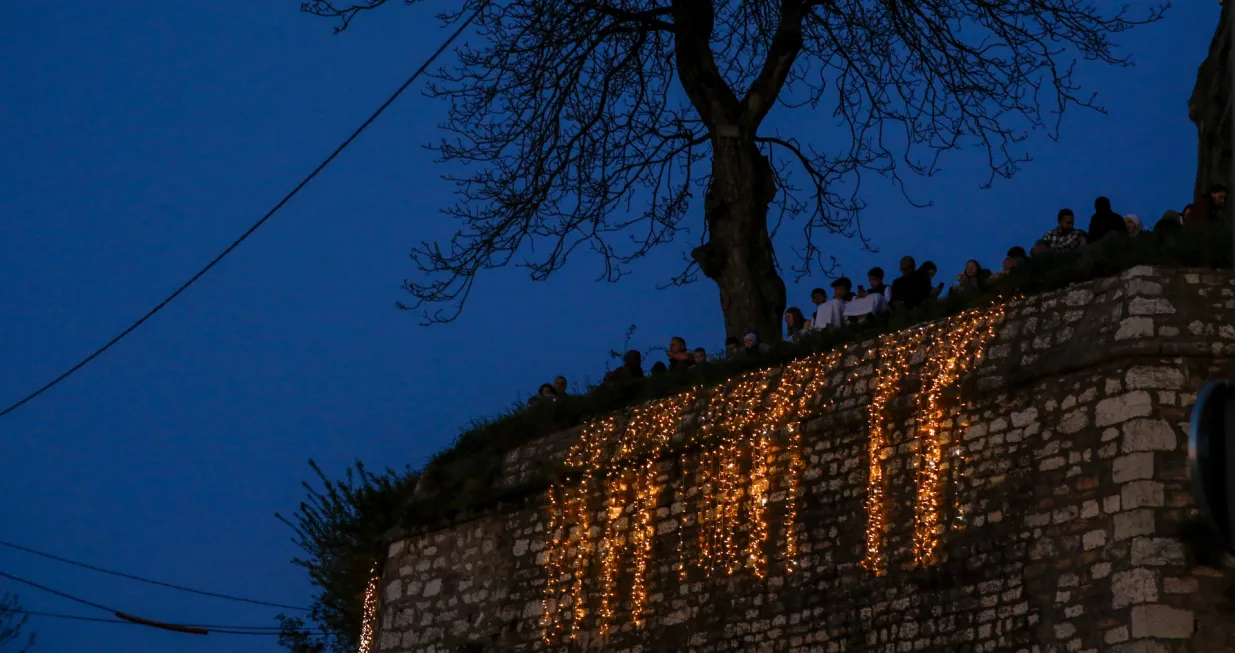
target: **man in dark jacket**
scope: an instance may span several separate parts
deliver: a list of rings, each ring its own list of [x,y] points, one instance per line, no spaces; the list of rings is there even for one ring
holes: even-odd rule
[[[1110,200],[1103,196],[1096,199],[1094,203],[1095,213],[1090,219],[1087,242],[1094,243],[1109,234],[1116,233],[1127,235],[1128,231],[1127,226],[1123,218],[1112,210]]]
[[[901,259],[900,268],[902,276],[893,281],[891,294],[892,298],[891,303],[894,308],[914,308],[922,304],[930,294],[931,289],[930,280],[927,276],[918,270],[914,258],[910,256],[906,256]]]
[[[1187,227],[1206,227],[1212,224],[1225,222],[1225,205],[1228,193],[1228,189],[1223,184],[1216,184],[1211,186],[1208,193],[1200,198],[1198,202],[1194,205],[1184,224]]]

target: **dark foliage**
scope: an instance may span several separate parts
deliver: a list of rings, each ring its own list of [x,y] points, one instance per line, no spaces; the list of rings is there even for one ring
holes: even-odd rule
[[[307,482],[303,484],[308,496],[291,518],[275,515],[295,531],[294,542],[304,551],[304,557],[295,559],[294,563],[306,569],[317,592],[309,617],[312,627],[307,627],[303,619],[280,616],[282,631],[279,643],[294,653],[350,653],[355,650],[360,630],[364,594],[377,562],[382,559],[386,535],[398,523],[417,480],[417,474],[388,470],[380,475],[369,473],[360,462],[348,469],[342,481],[330,481],[314,462],[309,462],[321,485],[320,490]]]
[[[22,607],[16,595],[3,593],[0,597],[0,651],[19,653],[26,653],[32,650],[35,640],[34,634],[29,634],[28,637],[23,638],[22,632],[26,625],[29,616],[21,613]]]

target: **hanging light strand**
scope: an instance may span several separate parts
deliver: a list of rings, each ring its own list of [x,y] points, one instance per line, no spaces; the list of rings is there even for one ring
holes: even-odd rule
[[[935,330],[922,375],[923,386],[918,396],[917,435],[919,461],[917,473],[913,547],[914,565],[928,566],[936,562],[942,527],[940,520],[940,502],[942,498],[941,467],[943,463],[942,431],[946,413],[945,406],[946,394],[950,392],[972,362],[978,360],[986,341],[994,335],[994,325],[1002,316],[1002,308],[998,306],[988,310],[972,310],[950,318]]]
[[[378,598],[378,586],[380,582],[379,567],[375,564],[370,573],[370,580],[367,586],[362,609],[362,623],[358,653],[369,653],[373,650]]]
[[[866,555],[860,564],[878,576],[884,573],[883,535],[885,526],[885,498],[886,486],[882,459],[889,440],[885,431],[887,405],[899,392],[899,383],[908,370],[913,352],[917,350],[924,338],[924,328],[918,328],[909,331],[887,336],[880,340],[879,357],[873,382],[871,402],[868,408],[869,439],[868,444],[868,484],[866,502],[867,519],[866,536]]]

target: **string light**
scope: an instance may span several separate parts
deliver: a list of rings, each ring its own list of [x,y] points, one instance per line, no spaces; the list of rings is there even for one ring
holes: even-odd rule
[[[746,564],[760,580],[765,579],[767,568],[767,558],[765,550],[768,537],[768,526],[766,518],[769,484],[770,466],[772,462],[771,446],[767,431],[758,434],[757,444],[752,452],[752,465],[748,495],[748,513],[751,525]]]
[[[677,516],[677,576],[686,583],[691,564],[710,576],[718,570],[730,575],[745,567],[761,580],[767,578],[774,480],[783,461],[783,566],[791,574],[799,564],[800,545],[797,527],[804,459],[800,424],[814,415],[835,408],[835,400],[817,401],[839,367],[844,352],[830,352],[793,361],[779,371],[767,369],[747,373],[709,391],[692,429],[683,434],[684,418],[699,396],[695,390],[586,424],[565,459],[567,471],[548,492],[542,637],[547,645],[567,631],[572,641],[584,627],[590,590],[598,602],[594,620],[602,638],[609,634],[621,604],[618,583],[623,569],[630,569],[629,616],[635,627],[642,627],[646,611],[661,486],[657,482],[656,463],[669,455],[675,441],[698,452],[678,454],[680,474],[673,496],[682,509]],[[861,565],[877,574],[883,574],[886,482],[882,461],[889,444],[887,411],[911,365],[913,354],[930,342],[918,405],[919,451],[914,546],[915,562],[928,565],[938,544],[944,410],[946,395],[992,335],[1002,309],[971,311],[932,327],[922,327],[881,338],[869,412],[866,554]],[[687,519],[693,517],[695,556],[687,557]],[[836,378],[852,383],[860,372],[858,368]],[[594,555],[599,571],[596,579],[588,579]]]
[[[377,612],[377,594],[381,576],[378,572],[378,566],[375,564],[371,571],[364,599],[362,613],[362,623],[358,653],[368,653],[372,650]]]
[[[868,444],[868,484],[866,502],[867,519],[866,538],[866,553],[861,563],[863,567],[877,575],[881,575],[885,572],[882,544],[885,521],[885,485],[882,458],[888,439],[884,426],[887,405],[899,392],[899,382],[908,370],[912,353],[918,349],[925,335],[923,328],[917,328],[909,331],[891,334],[880,339],[880,355],[873,384],[871,403],[868,408],[869,439]]]
[[[802,462],[800,451],[800,433],[796,425],[789,425],[790,438],[788,447],[788,482],[786,502],[784,559],[787,574],[792,574],[797,568],[798,545],[796,532],[797,508]]]
[[[917,435],[919,462],[917,473],[913,547],[914,565],[929,566],[935,562],[941,530],[939,511],[941,496],[940,467],[943,463],[943,448],[941,440],[941,426],[945,418],[944,402],[946,393],[951,390],[972,361],[978,359],[985,344],[994,334],[994,326],[1004,313],[1001,305],[988,310],[972,310],[950,318],[932,330],[933,337],[922,375],[923,387],[918,396]]]
[[[659,490],[656,481],[655,460],[648,459],[639,481],[637,493],[637,522],[632,525],[632,546],[634,558],[634,567],[631,592],[631,617],[637,626],[642,626],[642,619],[646,606],[648,592],[646,587],[648,566],[650,561],[655,530],[654,518]]]
[[[617,417],[610,417],[582,428],[580,441],[568,455],[568,465],[580,470],[582,475],[571,490],[563,526],[569,528],[570,523],[577,523],[577,536],[572,557],[572,582],[569,592],[571,614],[570,629],[570,640],[576,638],[586,616],[586,580],[589,563],[591,520],[590,499],[595,483],[595,478],[602,467],[607,446],[618,431],[620,425]]]
[[[681,471],[681,477],[675,493],[676,503],[681,506],[681,512],[677,517],[677,537],[678,541],[677,552],[677,567],[679,574],[679,582],[684,583],[687,577],[687,567],[685,555],[685,525],[687,513],[687,489],[689,485],[687,481],[688,474],[687,457],[683,453],[679,458],[679,467]]]
[[[599,590],[601,602],[597,617],[599,629],[602,637],[608,634],[609,626],[613,619],[616,600],[616,583],[619,559],[623,548],[624,541],[619,531],[619,522],[625,510],[624,498],[628,488],[626,473],[620,473],[606,481],[605,487],[607,522],[600,548],[602,558],[601,583]]]

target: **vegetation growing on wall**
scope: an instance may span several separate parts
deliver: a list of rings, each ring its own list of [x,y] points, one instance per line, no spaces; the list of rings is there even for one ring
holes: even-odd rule
[[[401,473],[388,469],[382,474],[372,474],[359,462],[347,470],[342,481],[331,481],[311,459],[309,463],[321,485],[320,489],[307,482],[303,483],[308,495],[291,518],[275,515],[295,532],[293,540],[304,552],[294,563],[306,569],[317,592],[307,618],[280,616],[283,632],[279,643],[294,653],[356,653],[360,639],[366,591],[369,587],[375,564],[383,558],[386,533],[398,525],[419,475],[406,471]]]

